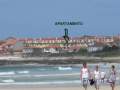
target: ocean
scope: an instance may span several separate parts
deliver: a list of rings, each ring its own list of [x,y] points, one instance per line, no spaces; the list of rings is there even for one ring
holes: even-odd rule
[[[21,85],[34,85],[38,84],[42,85],[59,84],[81,84],[80,76],[80,72],[82,65],[72,66],[50,66],[46,65],[48,66],[31,65],[17,65],[15,66],[0,66],[0,85],[8,85],[12,84]],[[104,71],[104,72],[108,73],[111,65],[109,64],[105,64],[101,63],[99,64],[100,68],[100,71]],[[91,73],[94,70],[95,66],[95,64],[88,64],[88,68],[89,66]],[[119,73],[120,71],[120,66],[119,64],[115,64],[117,72]],[[119,79],[120,74],[118,74],[117,77],[117,84],[120,84],[120,79]]]

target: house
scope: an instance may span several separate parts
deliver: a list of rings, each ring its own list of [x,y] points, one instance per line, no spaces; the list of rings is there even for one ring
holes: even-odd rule
[[[17,41],[15,45],[13,45],[12,49],[14,53],[14,55],[20,55],[21,57],[24,47],[24,46],[23,42],[21,42]]]
[[[97,43],[97,42],[93,45],[88,46],[87,50],[89,51],[87,52],[91,52],[102,51],[104,47],[104,44],[102,43]]]

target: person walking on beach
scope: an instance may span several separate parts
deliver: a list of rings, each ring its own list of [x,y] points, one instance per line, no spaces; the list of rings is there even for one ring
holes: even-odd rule
[[[101,75],[99,70],[99,66],[97,65],[96,64],[95,70],[93,74],[93,77],[96,90],[99,90],[100,81],[101,79]]]
[[[85,90],[87,90],[88,83],[90,75],[90,72],[88,68],[86,63],[83,63],[83,66],[81,70],[80,77],[80,78],[82,81],[83,86]]]
[[[109,82],[112,89],[113,90],[115,90],[115,86],[116,78],[116,72],[114,64],[113,66],[112,64],[109,76],[108,81]]]
[[[101,83],[104,83],[105,81],[106,74],[103,70],[101,73]]]

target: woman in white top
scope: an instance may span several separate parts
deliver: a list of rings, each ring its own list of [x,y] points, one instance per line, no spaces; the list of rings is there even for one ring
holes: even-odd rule
[[[111,70],[109,75],[110,75],[108,79],[108,83],[109,82],[112,89],[113,90],[115,89],[116,75],[116,72],[115,67],[116,66],[112,65]]]
[[[82,70],[81,68],[80,79],[82,80],[83,86],[85,89],[86,90],[87,90],[88,80],[89,82],[90,73],[86,63],[84,63],[83,66]]]
[[[99,88],[101,76],[99,69],[99,66],[97,65],[93,74],[94,74],[93,77],[94,75],[93,79],[94,77],[95,86],[96,90],[99,90]]]

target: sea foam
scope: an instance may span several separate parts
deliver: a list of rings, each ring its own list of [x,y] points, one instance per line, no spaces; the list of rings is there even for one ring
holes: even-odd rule
[[[58,67],[59,70],[72,70],[72,68],[70,67]]]
[[[15,72],[13,71],[9,71],[11,72],[0,72],[0,76],[5,75],[15,75]]]
[[[24,71],[18,71],[19,74],[28,74],[30,72],[26,70]]]
[[[2,82],[7,83],[12,83],[16,82],[12,79],[5,79],[7,80],[2,80]]]

